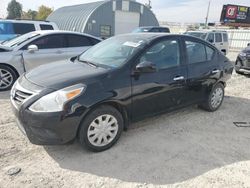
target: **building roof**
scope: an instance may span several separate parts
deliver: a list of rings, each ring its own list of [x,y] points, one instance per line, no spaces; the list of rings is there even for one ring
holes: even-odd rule
[[[58,9],[49,16],[47,20],[54,22],[56,22],[59,28],[63,30],[64,29],[70,28],[74,28],[75,31],[83,31],[83,26],[93,11],[100,6],[106,2],[104,1],[99,1],[97,2],[89,3],[77,5],[63,7]]]

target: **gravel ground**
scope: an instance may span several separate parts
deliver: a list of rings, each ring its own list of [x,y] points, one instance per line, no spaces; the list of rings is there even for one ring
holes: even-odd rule
[[[21,133],[16,126],[14,117],[11,111],[8,96],[8,92],[0,93],[0,187],[105,187],[109,188],[116,187],[219,187],[250,187],[250,151],[249,147],[250,137],[250,127],[236,127],[233,122],[239,121],[250,122],[250,78],[234,74],[226,89],[226,96],[223,105],[217,112],[209,113],[194,107],[190,107],[185,109],[155,117],[132,125],[128,131],[124,132],[118,143],[110,150],[100,153],[92,153],[82,149],[77,142],[72,145],[56,146],[34,146]],[[8,171],[13,168],[22,168],[17,175],[8,175]],[[232,60],[236,57],[234,53],[229,55]]]

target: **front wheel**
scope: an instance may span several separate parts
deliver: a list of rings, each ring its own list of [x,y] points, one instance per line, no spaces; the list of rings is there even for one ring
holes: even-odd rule
[[[79,140],[80,144],[89,150],[97,152],[100,152],[108,149],[111,147],[116,143],[120,136],[122,132],[123,128],[123,119],[121,113],[113,107],[106,105],[99,107],[95,109],[89,114],[88,114],[81,125],[78,135]]]
[[[4,65],[0,65],[0,91],[5,91],[10,90],[17,78],[17,74],[16,76],[15,70],[14,72],[10,67]]]
[[[206,101],[201,105],[199,106],[202,108],[210,112],[214,112],[214,111],[218,110],[222,103],[224,98],[224,88],[223,84],[219,83],[210,91],[209,95]]]

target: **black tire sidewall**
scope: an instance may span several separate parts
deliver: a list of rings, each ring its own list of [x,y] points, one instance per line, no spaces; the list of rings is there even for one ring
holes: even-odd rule
[[[0,69],[4,69],[11,73],[12,77],[13,77],[13,81],[9,87],[2,89],[0,87],[0,92],[3,91],[7,91],[11,89],[17,79],[17,76],[14,70],[11,68],[5,65],[1,65],[0,63]]]
[[[100,152],[106,150],[110,148],[117,142],[121,135],[123,129],[124,123],[122,116],[120,112],[114,108],[110,106],[104,105],[106,106],[101,106],[95,109],[89,113],[83,121],[80,126],[81,126],[78,134],[78,138],[81,145],[87,149],[96,152]],[[107,145],[105,146],[100,147],[92,145],[89,141],[87,135],[88,129],[92,121],[98,117],[99,116],[104,114],[108,114],[113,116],[117,119],[118,125],[118,131],[116,136],[114,140]]]
[[[211,112],[218,110],[222,104],[224,100],[224,93],[225,95],[224,86],[220,83],[219,83],[215,85],[211,91],[209,95],[208,104],[209,111],[213,111]],[[215,108],[212,107],[211,102],[213,92],[218,88],[221,88],[223,92],[223,97],[219,106]]]

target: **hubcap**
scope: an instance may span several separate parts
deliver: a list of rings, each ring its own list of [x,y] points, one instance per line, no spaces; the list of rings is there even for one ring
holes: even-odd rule
[[[8,71],[4,69],[0,69],[0,89],[5,89],[9,87],[12,83],[13,82],[13,78],[12,74]]]
[[[223,99],[223,92],[222,88],[218,88],[214,90],[212,94],[211,101],[211,105],[213,108],[217,108],[221,103]]]
[[[87,136],[90,143],[95,146],[102,147],[100,146],[105,146],[112,142],[116,136],[118,132],[118,122],[116,118],[114,116],[106,114],[107,115],[102,115],[97,117],[96,119],[92,121],[88,129]]]

